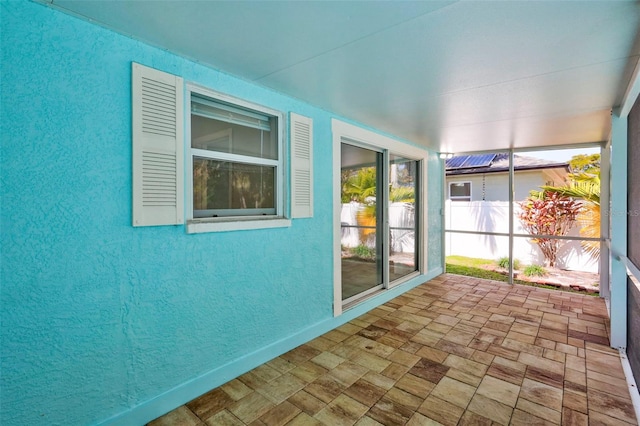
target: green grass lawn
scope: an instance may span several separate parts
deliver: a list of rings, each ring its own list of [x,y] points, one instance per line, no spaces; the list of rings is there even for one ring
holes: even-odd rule
[[[447,256],[445,260],[446,272],[447,273],[499,281],[508,282],[508,275],[491,270],[487,270],[482,266],[491,265],[497,265],[497,260],[477,258],[473,258],[461,256]],[[514,283],[548,289],[558,290],[557,287],[529,281],[514,279]],[[597,297],[598,293],[586,293],[578,290],[564,289],[563,291],[573,292]]]
[[[495,265],[497,261],[489,259],[473,258],[461,256],[446,256],[446,273],[468,276],[505,282],[508,282],[508,275],[482,268],[485,265]],[[515,279],[514,283],[531,285],[532,283]]]
[[[496,262],[495,260],[489,259],[473,258],[462,256],[451,255],[446,257],[446,263],[448,264],[464,266],[475,267],[479,267],[485,265],[495,264]]]

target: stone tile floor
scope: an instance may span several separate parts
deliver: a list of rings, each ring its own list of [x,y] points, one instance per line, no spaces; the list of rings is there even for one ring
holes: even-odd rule
[[[608,347],[608,317],[604,301],[596,297],[516,285],[445,274],[419,286],[346,324],[270,361],[150,423],[151,426],[172,425],[331,425],[548,425],[633,425],[637,424],[618,354]]]

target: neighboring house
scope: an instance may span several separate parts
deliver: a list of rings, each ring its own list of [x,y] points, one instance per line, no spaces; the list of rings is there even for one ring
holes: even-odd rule
[[[446,160],[446,196],[449,201],[509,201],[509,153],[500,153],[498,154],[487,154],[455,156]],[[567,162],[560,162],[541,159],[515,154],[514,159],[514,179],[515,191],[514,200],[519,201],[525,199],[531,190],[537,190],[543,185],[559,186],[564,185],[569,168]]]
[[[454,156],[446,161],[446,173],[445,230],[474,231],[492,233],[508,233],[509,199],[509,153]],[[524,200],[532,190],[539,190],[542,185],[563,186],[569,170],[567,162],[550,161],[516,154],[514,158],[514,203],[515,215],[519,210],[518,201]],[[509,252],[509,241],[507,237],[491,235],[463,234],[453,232],[446,235],[445,254],[478,257],[481,252],[483,258],[496,259],[506,256]],[[591,258],[582,250],[579,240],[564,243],[559,258],[559,267],[572,270],[598,272],[598,261]],[[544,264],[544,258],[537,245],[524,238],[516,238],[514,242],[513,256],[525,264]],[[514,233],[527,234],[517,219],[514,223]],[[569,236],[579,237],[579,224],[575,224]]]

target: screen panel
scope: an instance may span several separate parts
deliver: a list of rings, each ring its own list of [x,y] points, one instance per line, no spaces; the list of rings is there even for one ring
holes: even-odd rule
[[[640,98],[638,98],[628,116],[628,135],[627,194],[627,212],[626,216],[627,224],[627,256],[636,266],[640,266],[640,169],[638,165],[640,161]],[[640,335],[640,287],[630,278],[628,279],[627,302],[627,354],[636,382],[640,384],[640,339],[636,338]],[[612,220],[619,216],[613,215]]]

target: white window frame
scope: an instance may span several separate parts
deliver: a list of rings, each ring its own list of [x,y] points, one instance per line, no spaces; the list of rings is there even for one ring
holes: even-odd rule
[[[280,111],[256,104],[194,84],[188,83],[186,87],[185,105],[186,143],[185,153],[187,176],[186,200],[187,208],[187,233],[215,232],[241,230],[287,227],[291,226],[291,220],[286,216],[285,205],[287,190],[285,172],[287,165],[285,143],[287,130],[285,115]],[[275,166],[276,215],[236,216],[194,218],[193,205],[193,156],[210,157],[210,152],[191,147],[191,101],[192,95],[208,98],[252,111],[275,117],[277,125],[277,145],[278,159],[259,161],[260,164]],[[215,159],[225,161],[247,162],[247,158],[232,154],[222,153],[215,153]]]
[[[452,182],[449,182],[449,189],[448,187],[449,192],[448,197],[449,195],[449,200],[453,201],[457,201],[468,202],[472,201],[472,182],[470,181],[456,181]],[[451,186],[455,184],[468,184],[469,186],[469,195],[467,196],[452,196],[451,193]]]

